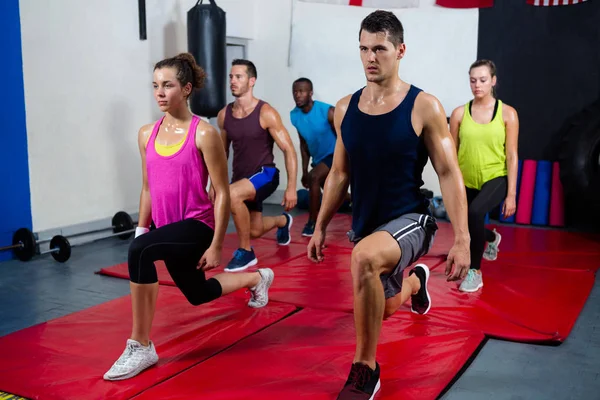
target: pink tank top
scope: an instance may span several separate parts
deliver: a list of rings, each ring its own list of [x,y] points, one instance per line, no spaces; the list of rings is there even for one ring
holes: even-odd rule
[[[184,143],[177,152],[169,156],[162,156],[155,151],[155,140],[164,117],[157,121],[146,147],[146,161],[147,175],[151,199],[152,218],[157,228],[186,219],[196,219],[215,229],[214,208],[208,196],[206,189],[209,176],[207,167],[202,156],[196,146],[196,129],[200,119],[194,114]]]

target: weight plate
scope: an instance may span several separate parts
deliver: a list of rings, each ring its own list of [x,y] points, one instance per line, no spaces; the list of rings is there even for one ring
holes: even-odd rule
[[[71,246],[67,238],[60,235],[56,235],[51,239],[49,247],[51,249],[58,249],[58,251],[53,251],[51,254],[54,259],[59,262],[66,262],[70,258],[71,254]]]
[[[20,243],[24,246],[13,249],[14,254],[19,260],[24,261],[28,261],[32,259],[35,254],[36,250],[36,240],[34,235],[29,229],[25,228],[21,228],[15,232],[13,236],[13,240],[12,244],[16,246]]]
[[[132,219],[130,215],[123,211],[118,211],[114,216],[112,220],[113,232],[117,233],[125,231],[130,231],[134,229],[134,224]],[[129,238],[133,235],[133,232],[129,232],[129,233],[117,236],[121,239],[125,240]]]

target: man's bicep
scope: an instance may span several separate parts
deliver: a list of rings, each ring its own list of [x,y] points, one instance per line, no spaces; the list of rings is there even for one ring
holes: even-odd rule
[[[220,110],[217,116],[217,124],[220,131],[224,131],[226,109],[224,108]]]
[[[279,113],[271,106],[261,108],[261,124],[269,133],[278,147],[284,152],[293,147],[290,135],[284,125]]]
[[[449,130],[447,121],[444,110],[438,100],[433,98],[428,100],[424,105],[424,128],[423,132],[424,136],[424,141],[428,151],[432,164],[438,175],[443,174],[450,170],[453,163],[457,163],[455,143]]]
[[[450,132],[453,139],[455,143],[457,150],[459,146],[459,137],[460,121],[462,118],[462,112],[460,108],[456,108],[451,115],[449,123],[450,127]]]
[[[334,113],[333,118],[334,128],[337,138],[334,153],[334,157],[332,165],[332,169],[349,174],[349,161],[345,146],[342,137],[342,128],[341,128],[349,103],[351,96],[346,96],[338,101],[333,111]]]
[[[220,138],[226,153],[228,153],[230,145],[230,141],[226,131],[225,129],[221,129],[219,133]]]
[[[333,124],[335,132],[339,140],[341,137],[341,126],[347,110],[351,96],[347,96],[338,101],[335,107],[333,107]]]
[[[344,145],[342,141],[341,136],[338,136],[335,147],[334,151],[334,155],[332,165],[332,169],[342,172],[347,173],[349,172],[349,167],[348,156]]]
[[[270,133],[277,146],[284,152],[288,150],[293,149],[293,145],[290,136],[282,123],[281,125],[277,125],[273,128],[269,129],[269,133]]]

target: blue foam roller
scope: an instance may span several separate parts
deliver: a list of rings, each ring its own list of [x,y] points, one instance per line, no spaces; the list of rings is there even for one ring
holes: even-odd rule
[[[516,204],[518,204],[519,188],[520,188],[521,176],[523,161],[524,160],[519,160],[518,165],[517,181],[516,190]],[[500,205],[500,221],[502,222],[513,223],[515,222],[515,217],[516,213],[511,216],[512,217],[506,218],[502,215],[502,211],[504,204],[504,200]]]
[[[548,225],[549,221],[550,196],[551,192],[552,172],[552,162],[548,161],[538,161],[537,165],[536,178],[534,193],[531,224],[534,225]]]
[[[484,222],[486,225],[489,224],[489,219],[490,221],[489,214],[488,212],[485,216],[485,222]]]

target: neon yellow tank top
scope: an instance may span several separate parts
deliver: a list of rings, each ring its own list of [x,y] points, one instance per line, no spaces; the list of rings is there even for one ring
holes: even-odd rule
[[[458,162],[463,175],[463,179],[466,187],[480,190],[483,184],[494,178],[507,175],[505,144],[506,140],[505,126],[502,115],[502,102],[498,99],[498,108],[496,114],[490,123],[480,124],[473,120],[469,110],[469,102],[465,105],[463,118],[459,130],[459,139]]]

